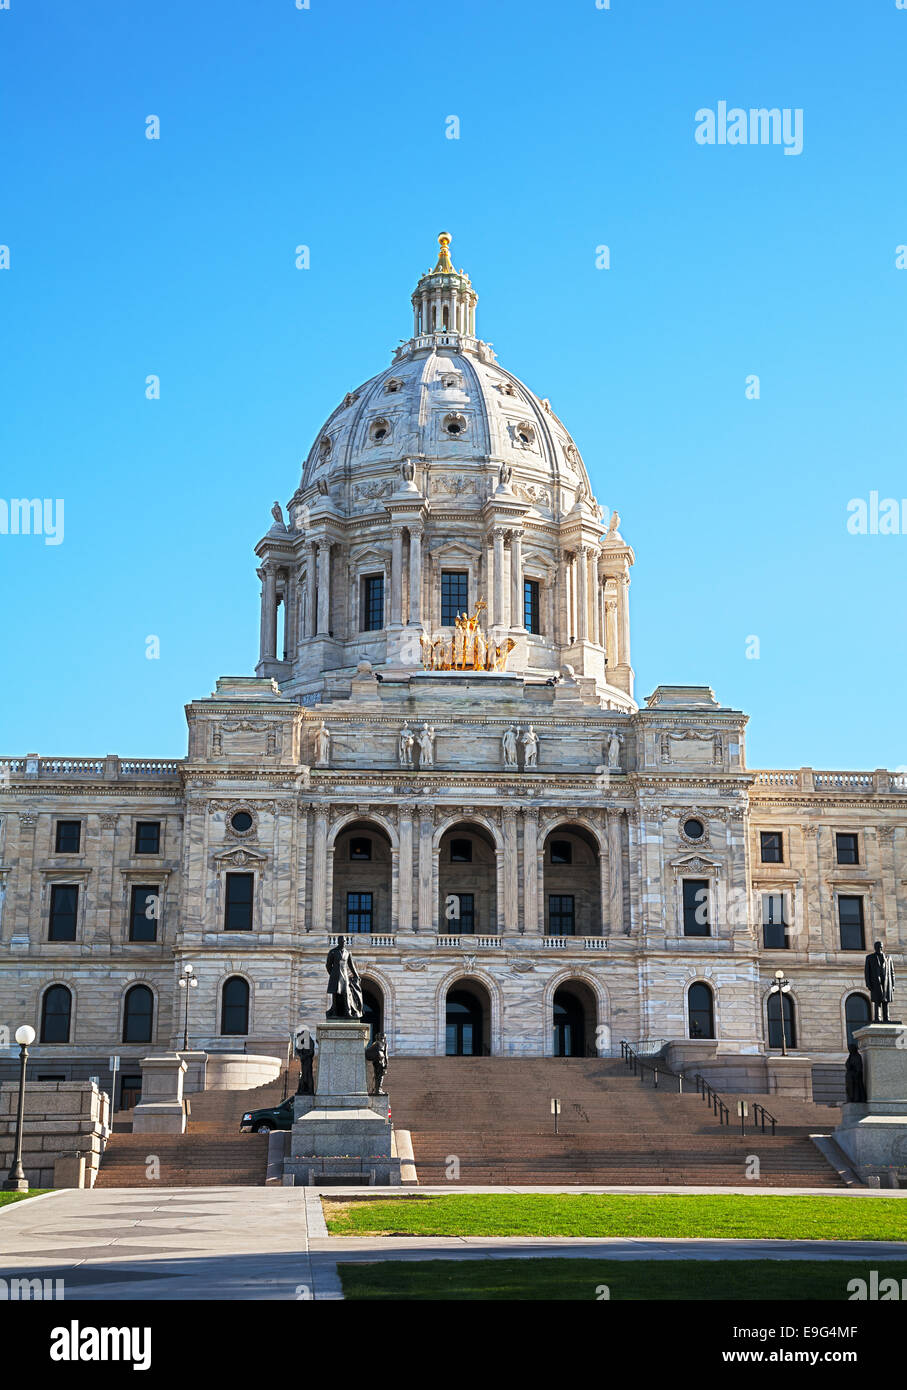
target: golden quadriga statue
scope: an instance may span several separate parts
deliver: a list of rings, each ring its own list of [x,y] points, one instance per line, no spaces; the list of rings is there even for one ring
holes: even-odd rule
[[[512,638],[507,638],[501,645],[490,641],[479,624],[479,615],[486,606],[483,599],[478,604],[473,615],[459,614],[455,618],[454,630],[450,637],[437,636],[430,640],[424,637],[420,639],[423,665],[426,670],[450,670],[503,671],[510,653],[516,644]]]

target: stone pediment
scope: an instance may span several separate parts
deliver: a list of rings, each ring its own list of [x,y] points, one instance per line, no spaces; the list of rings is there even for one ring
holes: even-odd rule
[[[696,874],[716,876],[720,875],[722,867],[719,861],[702,853],[680,856],[671,861],[669,866],[677,878],[682,874]]]
[[[236,867],[240,868],[261,866],[267,862],[268,855],[247,846],[239,846],[214,855],[215,862],[222,868]]]

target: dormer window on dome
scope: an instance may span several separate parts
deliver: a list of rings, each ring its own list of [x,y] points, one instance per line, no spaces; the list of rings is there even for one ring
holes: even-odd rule
[[[536,438],[535,428],[530,421],[521,421],[514,426],[513,430],[515,442],[521,447],[529,449],[534,447]]]
[[[390,422],[385,417],[380,417],[371,423],[369,430],[369,439],[374,443],[379,444],[385,442],[389,439],[391,432]]]
[[[403,388],[404,383],[401,378],[392,377],[387,382],[385,388],[386,393],[391,394],[400,392]]]
[[[467,422],[465,415],[460,412],[451,412],[444,416],[442,424],[443,429],[450,437],[458,437],[466,432]]]

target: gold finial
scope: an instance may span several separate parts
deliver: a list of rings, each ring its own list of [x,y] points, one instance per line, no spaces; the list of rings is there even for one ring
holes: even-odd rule
[[[438,236],[439,248],[440,248],[437,262],[434,268],[434,273],[440,272],[445,273],[456,273],[450,259],[449,251],[449,247],[451,240],[450,234],[443,232]]]

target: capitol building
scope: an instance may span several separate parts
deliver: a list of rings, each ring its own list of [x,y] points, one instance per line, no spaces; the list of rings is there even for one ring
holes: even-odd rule
[[[478,335],[476,289],[451,261],[448,235],[412,294],[412,332],[380,372],[347,392],[314,439],[295,488],[255,547],[262,602],[257,665],[187,704],[188,752],[179,760],[13,754],[0,760],[0,1023],[34,1025],[33,1078],[110,1082],[111,1057],[119,1057],[119,1104],[134,1100],[145,1055],[183,1049],[284,1057],[289,1035],[324,1018],[327,949],[345,933],[362,979],[367,1017],[395,1055],[612,1056],[624,1039],[701,1069],[723,1086],[833,1098],[850,1033],[869,1019],[863,957],[880,938],[899,967],[907,928],[907,779],[894,772],[748,768],[745,715],[703,686],[661,685],[638,701],[632,664],[630,587],[640,529],[597,504],[583,457],[552,402],[529,389]],[[15,1048],[2,1053],[3,1080],[16,1076]]]

